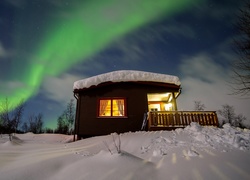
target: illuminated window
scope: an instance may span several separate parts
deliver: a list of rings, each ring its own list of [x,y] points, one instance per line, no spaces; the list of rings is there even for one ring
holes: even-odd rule
[[[99,102],[99,117],[122,117],[126,116],[125,98],[110,98],[108,99],[100,99]]]

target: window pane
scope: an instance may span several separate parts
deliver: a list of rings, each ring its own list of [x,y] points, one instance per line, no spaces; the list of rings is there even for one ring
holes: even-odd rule
[[[113,116],[125,116],[124,109],[124,99],[113,99],[112,102],[113,106],[112,113]]]
[[[111,100],[100,100],[99,112],[99,116],[111,116]]]

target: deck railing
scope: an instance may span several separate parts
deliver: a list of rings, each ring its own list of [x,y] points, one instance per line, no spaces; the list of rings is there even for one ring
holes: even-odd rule
[[[191,122],[196,122],[201,125],[215,126],[219,126],[217,115],[215,111],[150,111],[148,117],[148,129],[155,129],[160,128],[164,129],[164,127],[166,128],[170,128],[185,127],[191,124]]]

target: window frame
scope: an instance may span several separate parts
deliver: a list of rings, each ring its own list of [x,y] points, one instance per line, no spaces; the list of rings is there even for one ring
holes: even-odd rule
[[[97,118],[118,118],[123,119],[121,118],[125,118],[129,117],[127,115],[127,98],[123,97],[105,97],[101,98],[98,98],[97,101]],[[124,116],[113,116],[113,100],[115,100],[118,99],[124,100]],[[101,100],[110,100],[111,102],[111,116],[100,116],[100,104]]]

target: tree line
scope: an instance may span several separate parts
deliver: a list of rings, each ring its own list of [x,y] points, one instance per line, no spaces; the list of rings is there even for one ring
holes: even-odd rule
[[[31,132],[36,133],[42,133],[43,131],[43,126],[44,122],[43,121],[43,117],[42,113],[38,113],[37,115],[34,114],[30,115],[28,121],[22,123],[22,121],[23,116],[25,108],[26,103],[22,100],[21,99],[15,109],[11,107],[11,103],[8,98],[6,98],[1,102],[0,103],[0,133],[5,133],[9,134],[14,133]],[[21,123],[22,124],[22,128],[21,125]]]
[[[54,133],[69,134],[73,134],[74,130],[75,107],[73,98],[70,100],[67,105],[65,110],[59,116],[57,120],[57,127],[54,129],[46,127],[44,127],[44,117],[42,113],[28,115],[28,119],[22,122],[24,112],[26,103],[22,100],[20,100],[20,101],[16,107],[17,108],[11,108],[11,103],[8,98],[6,98],[1,102],[0,103],[0,134],[23,133],[31,132],[36,134],[41,133]]]
[[[243,128],[250,128],[249,125],[246,124],[247,119],[244,115],[235,113],[235,107],[227,104],[223,104],[225,105],[222,105],[221,109],[217,110],[217,114],[219,115],[218,120],[219,118],[219,125],[221,128],[224,124],[229,123],[231,126]],[[194,101],[194,110],[197,111],[204,111],[206,107],[205,106],[201,101]]]
[[[68,103],[65,110],[62,113],[58,118],[57,120],[57,124],[56,133],[67,134],[73,134],[74,130],[74,126],[73,128],[75,117],[75,108],[74,101],[72,98]]]

